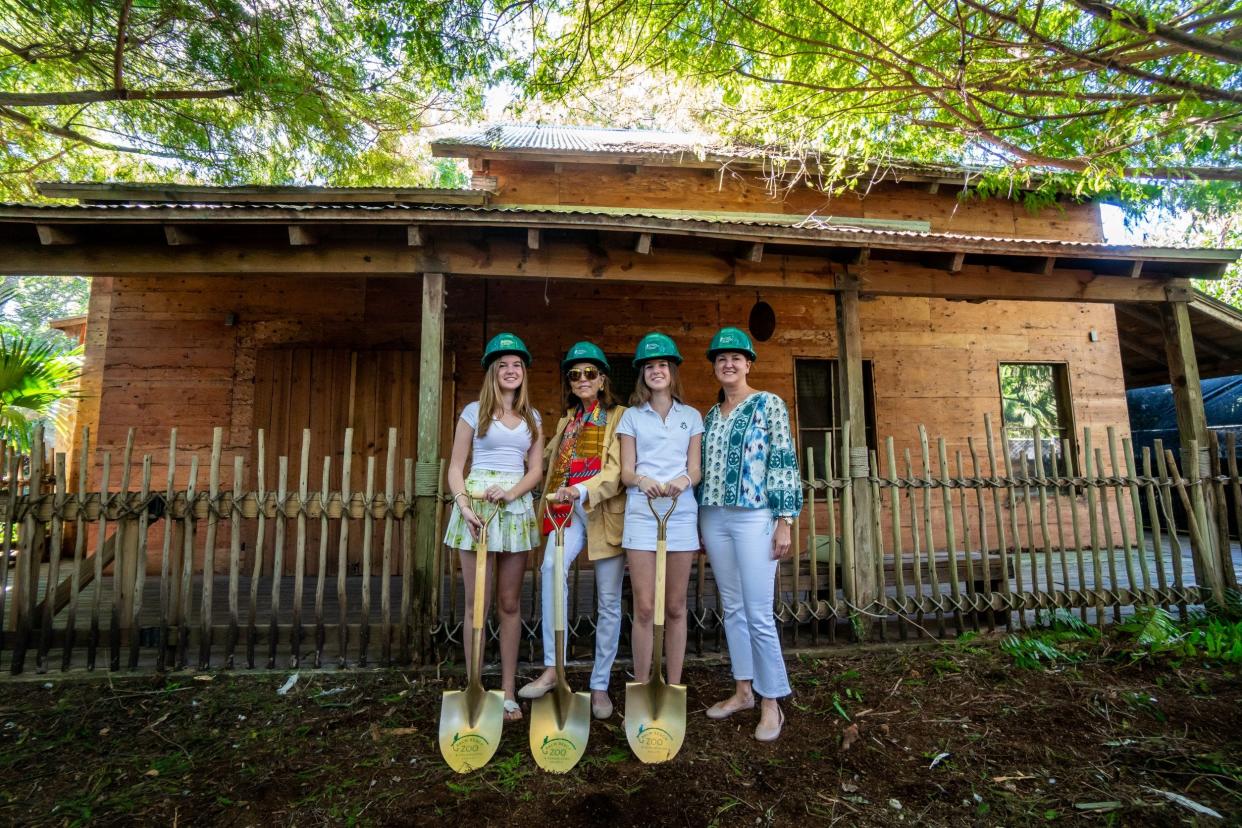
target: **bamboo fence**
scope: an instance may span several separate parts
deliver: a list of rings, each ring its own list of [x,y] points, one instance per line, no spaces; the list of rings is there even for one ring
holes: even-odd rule
[[[93,451],[85,434],[71,482],[65,454],[46,451],[40,436],[28,457],[0,449],[0,585],[0,662],[11,672],[106,668],[112,670],[405,665],[456,658],[463,630],[464,599],[458,557],[441,546],[433,567],[432,628],[419,630],[415,578],[414,459],[399,457],[397,429],[389,429],[387,451],[356,460],[352,429],[346,430],[338,454],[310,457],[311,433],[304,431],[300,455],[268,461],[261,431],[253,470],[243,456],[225,457],[221,428],[203,457],[180,449],[173,429],[158,480],[151,453],[136,457],[132,430],[120,457]],[[1024,455],[985,418],[983,434],[955,444],[919,429],[908,444],[889,438],[869,453],[841,444],[821,470],[808,450],[803,468],[805,505],[794,531],[794,555],[778,567],[773,611],[789,644],[813,646],[842,639],[932,637],[1034,624],[1054,611],[1074,611],[1102,626],[1137,605],[1159,606],[1181,613],[1237,586],[1239,558],[1228,536],[1242,521],[1242,491],[1235,434],[1183,452],[1180,460],[1158,443],[1138,452],[1112,430],[1054,444],[1034,430]],[[705,556],[699,555],[689,584],[690,649],[696,653],[723,648],[722,616]],[[570,571],[570,654],[589,658],[594,629],[592,572],[581,555]],[[523,587],[522,620],[525,658],[540,656],[540,552],[534,552]],[[855,491],[870,488],[870,513],[854,510]],[[448,503],[441,486],[435,536],[441,536]],[[487,640],[494,646],[498,624],[490,620]]]

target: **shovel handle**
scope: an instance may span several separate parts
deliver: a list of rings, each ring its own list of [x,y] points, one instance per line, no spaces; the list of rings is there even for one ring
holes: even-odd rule
[[[472,617],[472,630],[481,631],[483,627],[483,608],[485,601],[485,588],[488,547],[488,527],[499,513],[501,508],[500,504],[493,504],[483,498],[481,492],[476,490],[468,493],[472,509],[480,518],[482,523],[476,543],[475,552],[476,556],[473,612]],[[489,511],[487,505],[492,507]]]
[[[555,533],[554,571],[553,575],[554,583],[553,589],[554,629],[556,633],[564,633],[566,626],[564,599],[564,586],[566,580],[564,570],[564,531],[572,516],[572,510],[558,520],[552,508],[555,502],[555,492],[551,492],[546,495],[545,504],[545,514],[554,527]],[[559,657],[562,645],[558,639],[556,645]]]
[[[657,522],[656,576],[655,581],[654,610],[654,625],[659,628],[664,627],[665,615],[665,596],[666,574],[667,542],[666,535],[667,523],[676,507],[678,495],[674,495],[669,498],[671,502],[668,508],[661,513],[655,506],[655,498],[648,497],[648,505]]]

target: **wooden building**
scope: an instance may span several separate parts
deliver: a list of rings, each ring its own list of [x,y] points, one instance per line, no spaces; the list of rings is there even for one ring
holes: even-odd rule
[[[867,450],[884,463],[889,435],[897,460],[912,452],[911,478],[922,476],[920,425],[945,442],[951,477],[954,457],[981,451],[985,414],[1003,431],[1002,378],[1029,365],[1054,389],[1053,457],[1064,439],[1076,459],[1083,430],[1126,432],[1125,365],[1116,307],[1160,325],[1142,351],[1165,356],[1185,438],[1206,446],[1191,325],[1192,278],[1217,278],[1239,253],[1110,245],[1104,240],[1098,204],[1066,199],[1035,213],[1016,200],[973,194],[971,170],[894,167],[872,169],[864,187],[832,198],[804,181],[787,191],[767,154],[658,133],[550,127],[499,127],[433,144],[435,155],[467,159],[473,177],[469,190],[225,187],[124,184],[48,184],[42,193],[77,203],[0,206],[0,268],[9,273],[90,275],[92,282],[79,427],[88,427],[96,448],[118,458],[133,427],[135,454],[151,454],[154,481],[163,480],[171,426],[178,428],[178,452],[210,452],[214,427],[223,427],[222,454],[243,456],[249,488],[263,428],[270,490],[278,456],[298,457],[308,428],[311,458],[342,458],[342,432],[353,427],[354,468],[388,451],[389,426],[398,428],[397,456],[415,458],[417,604],[430,593],[425,575],[434,561],[437,477],[456,413],[478,393],[482,344],[500,329],[518,333],[533,351],[532,388],[545,421],[555,421],[559,399],[558,358],[573,341],[589,337],[612,357],[623,387],[635,341],[650,329],[671,334],[686,356],[683,374],[689,403],[705,411],[717,393],[703,352],[720,325],[748,326],[757,306],[770,308],[776,324],[760,350],[751,383],[788,399],[802,449],[818,447],[816,476],[855,480],[853,508],[870,515]],[[889,525],[858,519],[851,527],[863,563]],[[860,563],[859,599],[881,590],[874,570]],[[1021,429],[1011,434],[1014,462],[1034,456]],[[1082,474],[1081,459],[1063,460],[1062,474]],[[224,462],[219,487],[232,488],[231,462]],[[944,538],[944,514],[931,530]],[[98,459],[89,485],[100,486]]]

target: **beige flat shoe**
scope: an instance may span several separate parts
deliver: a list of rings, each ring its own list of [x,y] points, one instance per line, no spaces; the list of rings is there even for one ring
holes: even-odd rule
[[[606,720],[612,716],[614,711],[614,706],[611,700],[607,698],[602,702],[596,702],[593,697],[591,704],[592,715],[595,719]]]
[[[726,719],[736,713],[754,708],[755,702],[752,696],[751,703],[743,705],[731,705],[729,699],[716,703],[705,712],[709,719],[718,720]]]
[[[525,685],[517,691],[518,697],[525,699],[537,699],[542,697],[554,687],[556,683],[555,676],[549,681],[543,684],[537,679]]]
[[[761,742],[768,742],[775,741],[780,735],[785,719],[783,712],[778,706],[778,713],[779,717],[777,725],[773,728],[766,728],[761,724],[755,728],[755,739]]]

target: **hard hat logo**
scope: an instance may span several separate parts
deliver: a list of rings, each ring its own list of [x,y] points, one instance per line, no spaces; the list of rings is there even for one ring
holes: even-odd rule
[[[656,332],[651,332],[644,336],[635,349],[634,364],[636,368],[643,361],[662,358],[680,365],[683,359],[672,338],[664,334]]]
[[[741,329],[734,327],[724,327],[713,338],[707,352],[707,358],[713,362],[720,353],[729,352],[736,352],[744,355],[753,362],[757,359],[750,337]]]
[[[523,361],[528,368],[532,360],[531,356],[523,341],[515,335],[507,332],[502,332],[493,337],[487,344],[482,360],[482,366],[486,368],[499,357],[507,355],[518,355]]]

